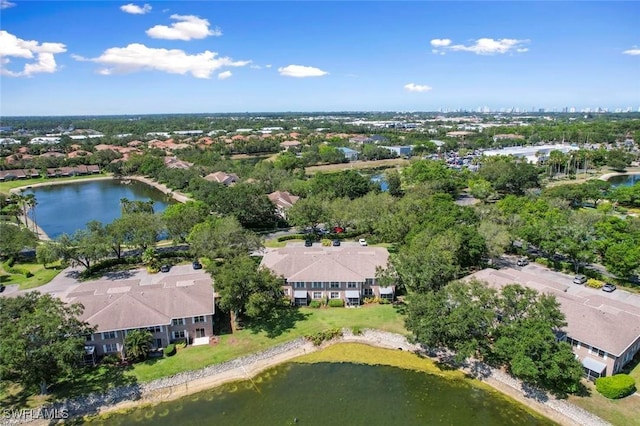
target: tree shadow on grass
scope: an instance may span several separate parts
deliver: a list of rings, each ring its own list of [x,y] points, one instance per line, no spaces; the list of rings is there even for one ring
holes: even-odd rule
[[[272,338],[276,337],[293,328],[298,321],[306,320],[310,313],[303,313],[296,307],[282,307],[274,310],[268,318],[260,319],[256,319],[248,321],[245,327],[250,330],[255,334],[262,331],[266,332],[268,338]]]
[[[109,364],[103,363],[93,367],[82,367],[77,370],[76,373],[67,379],[56,384],[51,390],[56,399],[70,398],[83,394],[87,394],[93,392],[103,392],[116,387],[133,385],[137,383],[136,377],[124,374],[133,368],[131,365],[121,364]]]

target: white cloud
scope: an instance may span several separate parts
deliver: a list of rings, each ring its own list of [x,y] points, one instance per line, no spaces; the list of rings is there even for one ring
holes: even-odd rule
[[[148,4],[144,4],[143,6],[139,6],[132,3],[124,5],[120,6],[120,10],[126,13],[133,14],[144,14],[148,13],[152,10],[152,6]]]
[[[0,0],[0,9],[7,9],[15,6],[16,4],[7,0]]]
[[[433,48],[431,53],[443,55],[448,51],[462,51],[471,52],[480,55],[489,55],[511,53],[509,52],[524,53],[530,49],[523,46],[530,40],[504,39],[481,38],[473,41],[473,43],[468,45],[458,44],[453,45],[451,39],[434,39],[430,41]]]
[[[272,64],[269,64],[265,65],[265,68],[271,68],[272,66]]]
[[[218,79],[223,80],[230,78],[232,76],[232,72],[230,71],[225,71],[218,74]]]
[[[405,90],[412,92],[427,92],[432,90],[432,87],[425,85],[420,85],[413,83],[409,83],[404,86]]]
[[[250,65],[250,68],[253,69],[261,69],[263,68],[259,65]]]
[[[634,46],[634,48],[624,51],[623,54],[630,55],[640,55],[640,48],[635,48]]]
[[[14,77],[25,76],[31,76],[38,73],[52,73],[58,70],[54,55],[58,53],[66,52],[66,46],[61,43],[52,43],[48,42],[40,43],[34,40],[23,40],[3,30],[0,30],[0,58],[2,58],[0,64],[5,65],[11,61],[8,57],[15,57],[27,59],[35,59],[35,62],[26,63],[22,71],[13,71],[9,70],[4,67],[0,67],[0,74]]]
[[[318,68],[306,66],[298,65],[289,65],[287,66],[278,68],[280,75],[284,76],[300,78],[309,77],[318,77],[323,76],[329,73]]]
[[[182,50],[175,49],[151,48],[139,43],[134,43],[124,47],[115,47],[107,49],[98,58],[86,59],[77,55],[73,55],[74,59],[91,61],[104,65],[98,72],[103,75],[133,72],[145,70],[154,70],[183,75],[189,73],[198,78],[210,78],[212,73],[223,67],[239,67],[248,65],[251,61],[235,61],[228,57],[218,57],[217,52],[206,51],[196,54],[189,54]]]
[[[222,36],[222,31],[218,28],[212,30],[209,28],[210,24],[208,20],[191,15],[180,15],[174,14],[169,17],[176,21],[169,26],[161,25],[157,25],[147,30],[146,33],[150,38],[173,40],[181,40],[186,41],[194,39],[203,39],[209,36]]]
[[[450,45],[452,41],[449,39],[432,39],[430,43],[433,47],[445,47]]]

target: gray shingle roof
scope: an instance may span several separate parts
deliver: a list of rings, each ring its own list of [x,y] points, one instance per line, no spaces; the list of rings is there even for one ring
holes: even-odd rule
[[[79,302],[85,307],[80,319],[98,327],[98,331],[106,331],[148,327],[159,325],[169,325],[173,318],[179,318],[203,315],[210,315],[214,313],[214,293],[211,279],[202,278],[202,275],[181,277],[179,282],[168,282],[152,285],[141,285],[138,280],[126,280],[114,282],[100,281],[80,286],[76,292],[70,293],[67,297],[67,301],[71,303]]]
[[[363,282],[368,278],[375,278],[376,267],[386,267],[389,254],[385,247],[285,247],[268,251],[262,259],[261,265],[271,269],[278,275],[282,275],[290,282],[302,281],[307,282],[319,281],[324,282],[338,281],[343,282]]]
[[[492,286],[500,288],[508,284],[517,283],[534,289],[542,293],[554,295],[561,306],[561,310],[565,314],[567,325],[565,329],[568,336],[617,356],[621,355],[624,351],[640,337],[640,308],[631,304],[619,301],[585,289],[577,294],[570,294],[565,291],[566,285],[543,277],[512,269],[497,270],[486,269],[470,275],[466,279],[475,278]]]

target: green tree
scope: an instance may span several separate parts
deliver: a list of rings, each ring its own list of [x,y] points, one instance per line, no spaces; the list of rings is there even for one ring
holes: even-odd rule
[[[311,196],[309,197],[299,199],[287,212],[288,221],[293,225],[303,227],[309,227],[316,229],[319,224],[324,222],[327,218],[329,213],[328,203],[324,198],[317,196]]]
[[[50,385],[77,372],[76,368],[82,359],[84,352],[85,336],[93,332],[89,325],[77,319],[84,309],[80,304],[67,305],[59,299],[47,294],[41,294],[37,292],[30,292],[13,298],[0,298],[0,342],[0,377],[4,380],[10,380],[18,383],[28,390],[40,389],[40,394],[45,394]]]
[[[178,203],[168,206],[162,214],[162,218],[166,226],[170,238],[176,243],[180,243],[185,242],[187,237],[195,225],[204,221],[209,214],[209,210],[203,202],[198,201],[194,202],[191,201],[186,203]]]
[[[124,340],[124,348],[126,357],[134,362],[142,361],[148,358],[149,353],[152,347],[153,337],[149,331],[141,329],[133,329],[135,330],[128,331]]]
[[[74,234],[70,235],[66,234],[61,235],[56,241],[59,256],[66,260],[72,260],[83,266],[88,270],[93,263],[102,259],[108,255],[110,249],[108,244],[104,237],[103,229],[98,221],[93,221],[88,223],[86,229],[77,230]]]
[[[34,233],[27,229],[19,227],[15,224],[4,222],[0,222],[0,257],[5,258],[17,256],[23,249],[36,247],[37,239]]]
[[[199,257],[206,257],[210,259],[222,258],[227,259],[244,254],[244,256],[262,247],[261,241],[257,234],[243,228],[237,219],[231,215],[226,217],[211,217],[204,222],[195,225],[187,237],[192,253]]]
[[[59,251],[55,243],[48,241],[38,245],[36,248],[36,258],[39,264],[40,262],[46,269],[46,265],[54,262],[59,259]]]
[[[282,291],[283,279],[274,275],[269,269],[259,268],[254,260],[246,255],[240,255],[227,261],[215,272],[216,280],[216,291],[219,296],[219,304],[222,309],[234,312],[237,318],[268,319],[275,311],[283,306],[284,302]]]

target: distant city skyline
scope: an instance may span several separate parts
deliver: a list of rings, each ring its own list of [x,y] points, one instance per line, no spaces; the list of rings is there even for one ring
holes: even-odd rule
[[[125,115],[171,113],[208,113],[338,111],[382,111],[565,112],[636,112],[640,110],[640,34],[637,30],[640,2],[313,2],[183,1],[179,2],[47,1],[0,0],[0,116],[54,115]]]

